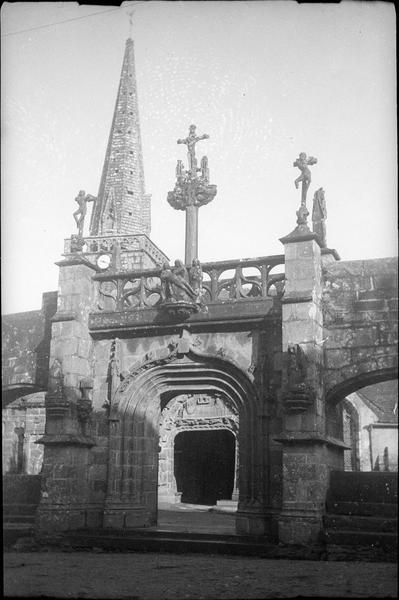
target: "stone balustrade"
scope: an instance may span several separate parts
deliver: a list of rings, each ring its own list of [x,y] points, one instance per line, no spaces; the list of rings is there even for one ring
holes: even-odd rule
[[[206,263],[202,264],[203,277],[202,290],[202,299],[205,304],[258,300],[262,298],[282,295],[284,283],[284,255],[278,255],[251,259],[231,260]],[[155,307],[161,303],[161,268],[156,269],[113,273],[109,271],[95,275],[94,279],[98,281],[98,310],[108,312],[129,310],[136,310]]]
[[[81,238],[82,242],[78,254],[83,254],[89,261],[94,262],[100,253],[111,254],[116,241],[120,243],[120,248],[123,253],[136,253],[141,252],[147,254],[156,264],[161,264],[167,257],[150,239],[146,234],[122,235],[109,235],[100,236],[89,236]],[[77,251],[73,248],[74,240],[70,238],[64,240],[64,255],[68,255]]]

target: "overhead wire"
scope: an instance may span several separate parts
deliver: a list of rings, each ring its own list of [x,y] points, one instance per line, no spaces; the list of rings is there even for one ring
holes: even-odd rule
[[[106,11],[102,11],[81,16],[57,22],[50,23],[19,31],[6,33],[1,35],[1,37],[5,37],[25,33],[36,30],[44,28],[62,24],[78,20],[112,12],[115,12],[121,8],[120,7]]]

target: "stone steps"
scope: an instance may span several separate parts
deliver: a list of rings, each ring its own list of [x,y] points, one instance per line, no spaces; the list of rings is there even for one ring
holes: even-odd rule
[[[330,475],[330,485],[327,498],[327,502],[356,502],[379,505],[384,504],[397,504],[397,473],[383,472],[358,472],[332,471]]]
[[[395,518],[373,517],[341,514],[342,515],[328,514],[324,518],[324,524],[327,529],[364,531],[379,532],[388,532],[395,533],[397,530],[397,519]]]
[[[165,531],[150,532],[142,530],[125,532],[117,534],[109,532],[105,534],[82,532],[64,534],[64,540],[75,549],[99,547],[106,550],[172,552],[181,553],[194,552],[198,553],[231,554],[260,556],[266,549],[266,543],[253,540],[242,539],[238,536],[220,536],[208,534]]]
[[[34,525],[30,526],[25,524],[17,523],[13,523],[11,524],[5,524],[3,528],[3,547],[6,548],[13,546],[16,542],[22,538],[25,540],[28,539],[33,540],[35,531],[34,530]]]
[[[3,517],[7,517],[15,515],[21,515],[34,516],[36,512],[37,508],[37,504],[19,503],[14,503],[10,504],[3,504]]]
[[[350,529],[344,530],[327,529],[325,532],[325,538],[327,545],[331,544],[349,547],[362,547],[366,546],[373,547],[378,547],[386,551],[395,551],[397,548],[397,535],[393,532],[382,532],[351,530]]]
[[[330,499],[328,499],[326,505],[328,513],[336,514],[353,515],[374,517],[374,516],[386,518],[397,518],[398,509],[396,504],[390,503],[365,502],[353,501],[341,501]]]
[[[15,514],[17,515],[7,515],[3,517],[3,524],[6,526],[10,524],[32,524],[32,526],[35,522],[35,515],[21,515]]]
[[[222,535],[206,533],[195,533],[170,531],[138,530],[121,531],[117,532],[101,530],[101,531],[80,531],[64,533],[61,545],[76,549],[98,548],[110,551],[137,551],[187,553],[226,554],[231,555],[254,556],[269,558],[296,558],[318,560],[323,556],[323,547],[282,547],[272,543],[265,538],[258,536]]]
[[[397,474],[382,472],[332,472],[330,479],[330,488],[327,495],[326,507],[327,513],[324,517],[324,539],[329,559],[336,560],[343,560],[355,552],[361,560],[394,560],[397,555]]]

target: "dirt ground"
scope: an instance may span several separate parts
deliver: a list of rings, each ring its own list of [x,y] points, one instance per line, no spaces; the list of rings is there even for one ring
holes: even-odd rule
[[[397,596],[397,565],[390,563],[341,562],[285,560],[275,560],[247,557],[193,554],[151,553],[109,553],[100,551],[85,552],[5,552],[4,557],[4,592],[6,597],[28,597],[141,600],[230,599],[290,598],[300,596],[351,598],[388,598]]]

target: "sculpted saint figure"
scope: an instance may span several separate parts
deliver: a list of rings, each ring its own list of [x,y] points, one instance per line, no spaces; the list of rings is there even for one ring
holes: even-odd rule
[[[182,160],[178,160],[177,162],[176,169],[176,178],[179,182],[180,181],[185,178],[186,173]]]
[[[196,177],[197,167],[197,160],[195,156],[195,145],[198,141],[209,138],[209,134],[204,134],[201,136],[196,135],[196,125],[190,125],[189,130],[189,134],[187,138],[183,139],[178,139],[177,142],[179,144],[183,144],[187,145],[188,152],[187,156],[189,169],[192,175]]]
[[[85,190],[80,190],[75,200],[78,204],[78,209],[72,214],[75,220],[78,228],[78,233],[79,237],[82,237],[83,233],[84,220],[87,212],[87,203],[95,201],[96,197],[89,194],[86,195]]]
[[[52,365],[49,370],[48,383],[48,391],[53,394],[58,394],[56,395],[62,394],[63,386],[63,378],[64,380],[61,363],[58,359],[55,359]]]
[[[199,259],[193,259],[191,268],[190,273],[190,282],[193,289],[196,295],[196,299],[197,303],[201,303],[203,275],[201,265]]]
[[[304,206],[306,203],[306,197],[307,191],[311,181],[311,173],[308,167],[317,163],[317,159],[313,157],[307,157],[306,153],[302,152],[293,164],[294,167],[298,167],[302,174],[294,181],[297,190],[301,181],[302,183],[302,200],[301,202]]]
[[[327,217],[327,213],[324,192],[322,187],[315,192],[313,200],[312,223],[313,221],[313,232],[317,234],[322,244],[322,247],[326,247],[326,229],[325,220]]]
[[[201,160],[201,178],[202,178],[204,182],[208,183],[209,181],[209,177],[208,158],[205,156],[203,156]]]
[[[306,376],[306,369],[304,352],[303,351],[299,344],[289,344],[287,349],[288,355],[288,379],[289,387],[293,387],[297,385],[305,382]]]

